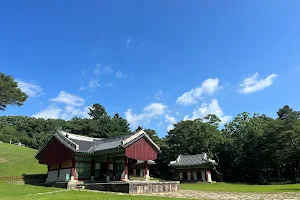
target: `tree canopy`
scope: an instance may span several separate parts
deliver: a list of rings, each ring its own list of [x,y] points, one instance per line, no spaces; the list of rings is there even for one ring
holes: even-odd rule
[[[230,122],[224,125],[222,129],[218,128],[220,121],[215,115],[209,115],[201,119],[181,121],[174,125],[174,129],[170,130],[167,134],[164,140],[165,144],[157,162],[161,171],[158,175],[168,179],[173,178],[172,168],[167,169],[167,164],[181,154],[197,154],[206,152],[210,158],[215,159],[219,164],[217,168],[213,169],[219,180],[230,182],[235,182],[258,183],[264,184],[274,182],[298,182],[300,170],[300,119],[299,111],[294,110],[287,105],[277,110],[278,118],[274,119],[262,114],[254,113],[251,117],[250,113],[244,112],[239,114]]]
[[[19,106],[23,105],[23,104],[28,97],[24,92],[23,93],[19,87],[18,89],[18,86],[17,82],[14,81],[13,77],[3,74],[5,73],[0,73],[0,110],[5,110],[8,104],[9,105],[15,105]]]
[[[74,118],[68,121],[60,119],[46,119],[18,116],[4,116],[0,117],[0,141],[8,142],[11,140],[15,142],[21,142],[30,147],[35,148],[39,148],[45,141],[49,136],[53,134],[59,129],[78,134],[92,137],[105,138],[129,134],[131,133],[127,120],[123,118],[116,114],[112,117],[107,114],[104,107],[98,103],[92,105],[93,110],[89,113],[91,118]],[[96,109],[101,108],[103,109]]]

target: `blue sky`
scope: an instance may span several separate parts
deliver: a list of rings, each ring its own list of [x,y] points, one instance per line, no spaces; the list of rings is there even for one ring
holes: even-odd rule
[[[133,128],[139,125],[157,130],[160,136],[164,136],[173,123],[185,119],[193,119],[214,112],[226,123],[239,113],[245,111],[263,113],[275,118],[277,109],[287,104],[300,111],[299,93],[300,69],[300,24],[299,19],[300,1],[173,1],[32,1],[12,1],[2,2],[0,9],[0,71],[13,76],[18,81],[20,86],[30,97],[22,107],[9,107],[0,115],[22,115],[47,118],[58,118],[69,119],[75,116],[86,117],[89,105],[98,102],[106,107],[109,114],[117,113],[127,118]]]

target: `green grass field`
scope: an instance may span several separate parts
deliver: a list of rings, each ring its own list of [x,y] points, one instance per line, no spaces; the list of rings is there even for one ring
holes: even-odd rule
[[[210,184],[181,184],[180,187],[182,189],[196,190],[209,191],[216,191],[237,192],[264,192],[268,193],[281,192],[300,192],[300,184],[295,184],[275,185],[253,185],[239,184],[219,183],[214,183]]]
[[[30,148],[13,145],[4,143],[0,143],[0,177],[7,176],[19,176],[23,174],[23,173],[27,174],[31,174],[46,173],[48,168],[44,165],[38,164],[38,162],[34,157],[37,152],[36,150]]]

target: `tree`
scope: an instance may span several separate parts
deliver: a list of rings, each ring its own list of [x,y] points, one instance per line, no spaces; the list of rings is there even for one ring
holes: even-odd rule
[[[105,108],[103,108],[105,107],[99,104],[100,103],[96,103],[92,105],[90,109],[89,107],[89,113],[88,113],[91,118],[95,120],[99,120],[104,117],[107,117],[108,115]]]
[[[220,132],[216,127],[204,122],[200,118],[195,120],[191,120],[181,121],[174,125],[174,129],[170,130],[166,138],[169,158],[168,162],[176,158],[180,154],[191,154],[189,155],[197,154],[205,152],[211,157],[214,155],[214,151],[217,145],[222,139]]]
[[[290,119],[293,120],[298,120],[300,117],[300,113],[299,111],[295,111],[287,105],[283,106],[285,107],[279,109],[277,113],[279,119],[284,120]]]
[[[279,119],[284,120],[285,122],[285,126],[287,130],[290,129],[292,129],[293,123],[297,120],[299,120],[300,116],[300,111],[296,111],[291,108],[287,105],[283,106],[285,107],[279,109],[277,113]]]
[[[144,130],[147,135],[152,139],[152,141],[160,147],[164,146],[165,144],[165,142],[161,139],[159,137],[156,131],[152,129],[146,129]]]
[[[144,129],[140,126],[139,125],[135,131],[136,132],[141,131],[139,130],[143,130]]]
[[[218,127],[221,121],[215,114],[208,114],[205,118],[204,116],[204,120],[208,121],[206,122],[212,125],[213,126],[214,126]]]
[[[131,133],[129,126],[129,124],[125,118],[120,117],[118,113],[116,113],[113,118],[111,118],[110,126],[109,131],[109,137],[112,137],[122,135],[126,135]]]
[[[13,77],[5,75],[4,73],[0,73],[0,110],[5,110],[8,104],[9,105],[15,105],[19,106],[23,105],[23,104],[28,97],[27,95],[18,88],[17,82],[14,81]]]

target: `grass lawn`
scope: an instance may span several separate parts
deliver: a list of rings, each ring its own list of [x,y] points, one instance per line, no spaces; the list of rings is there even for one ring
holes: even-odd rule
[[[19,176],[23,174],[23,173],[27,174],[31,174],[46,173],[47,169],[46,165],[44,165],[38,164],[38,162],[34,157],[37,152],[36,150],[30,148],[13,145],[4,143],[0,143],[0,177],[5,176]]]
[[[196,190],[209,191],[217,191],[238,192],[265,192],[269,193],[278,192],[300,192],[300,184],[295,184],[275,185],[254,185],[238,184],[222,183],[202,184],[201,183],[197,184],[198,183],[192,184],[185,184],[185,183],[180,185],[181,190],[182,189]]]
[[[48,192],[60,190],[62,189],[57,188],[43,187],[28,185],[7,184],[3,181],[1,181],[0,184],[0,199],[14,199],[18,197],[19,196],[25,196],[29,194],[33,194],[37,193]]]

